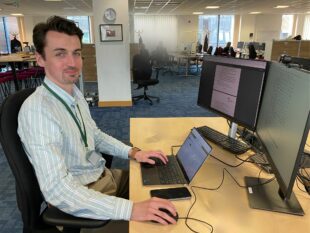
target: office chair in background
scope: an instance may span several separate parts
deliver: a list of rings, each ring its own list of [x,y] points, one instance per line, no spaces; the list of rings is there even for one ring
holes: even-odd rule
[[[0,140],[6,157],[15,178],[16,192],[17,205],[21,213],[23,224],[23,233],[58,233],[62,232],[79,233],[81,228],[96,228],[101,227],[107,224],[110,220],[97,220],[75,217],[65,213],[54,207],[47,208],[41,213],[41,205],[44,201],[42,196],[36,176],[32,166],[23,148],[21,141],[17,132],[18,124],[18,115],[21,105],[28,96],[33,93],[35,89],[31,88],[32,89],[25,89],[9,96],[2,104],[0,112]],[[59,231],[56,226],[63,226],[63,231]]]
[[[133,83],[137,84],[139,86],[134,90],[143,88],[145,90],[144,91],[143,95],[133,96],[132,98],[134,103],[141,99],[148,100],[151,106],[153,103],[152,99],[155,99],[158,103],[160,100],[160,98],[155,96],[147,95],[146,91],[148,90],[148,86],[150,86],[155,85],[159,83],[158,77],[159,69],[156,70],[156,78],[154,79],[150,78],[152,77],[152,66],[149,60],[147,59],[143,56],[139,54],[136,54],[133,58],[133,64],[132,71],[133,79]]]

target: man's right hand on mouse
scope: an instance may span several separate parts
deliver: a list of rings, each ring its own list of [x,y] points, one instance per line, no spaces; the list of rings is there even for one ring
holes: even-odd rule
[[[131,220],[134,221],[152,221],[160,223],[164,225],[168,225],[169,223],[174,224],[176,224],[176,220],[163,211],[159,210],[160,208],[168,210],[173,216],[177,215],[176,209],[172,203],[172,202],[168,200],[155,197],[151,198],[151,199],[141,202],[134,203],[131,215]]]

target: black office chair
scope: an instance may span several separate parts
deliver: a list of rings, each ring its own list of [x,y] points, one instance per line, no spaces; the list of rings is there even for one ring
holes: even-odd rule
[[[156,71],[156,78],[154,79],[150,78],[152,77],[152,66],[149,60],[139,54],[136,54],[133,58],[133,65],[132,69],[133,79],[133,83],[137,84],[139,86],[135,89],[139,89],[144,88],[144,92],[143,95],[133,96],[132,98],[134,103],[141,99],[148,100],[151,106],[154,102],[150,99],[155,99],[158,103],[160,100],[160,98],[155,96],[147,95],[146,91],[148,90],[148,86],[150,86],[155,85],[159,83],[158,76],[158,74],[159,70]]]
[[[48,207],[40,214],[40,210],[43,199],[34,170],[24,150],[20,139],[17,133],[18,122],[17,120],[19,111],[24,100],[36,89],[32,88],[30,89],[25,89],[14,94],[5,99],[0,110],[0,139],[6,157],[15,178],[17,205],[22,215],[23,227],[23,233],[57,233],[62,232],[79,233],[81,228],[94,228],[101,227],[108,223],[109,219],[105,221],[74,217],[74,216],[67,214],[54,207]],[[58,230],[57,226],[63,226],[63,231]]]

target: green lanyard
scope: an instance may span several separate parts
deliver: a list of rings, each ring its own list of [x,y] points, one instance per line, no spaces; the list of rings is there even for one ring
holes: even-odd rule
[[[66,108],[70,114],[77,126],[79,130],[84,143],[85,147],[88,148],[87,137],[86,131],[84,123],[80,109],[78,105],[77,106],[79,113],[81,117],[84,133],[82,130],[77,118],[74,114],[70,108],[62,98],[51,89],[43,82],[43,86],[63,104]]]

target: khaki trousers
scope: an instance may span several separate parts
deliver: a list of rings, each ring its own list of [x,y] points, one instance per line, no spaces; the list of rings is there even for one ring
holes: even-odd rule
[[[112,195],[128,199],[129,197],[129,172],[127,171],[122,170],[118,169],[111,169],[105,168],[104,172],[98,180],[88,185],[88,188],[95,190],[108,195]]]
[[[88,188],[95,190],[108,195],[111,195],[128,199],[129,197],[129,172],[124,170],[116,169],[109,169],[105,168],[105,170],[100,178],[96,181],[88,185]],[[129,225],[128,221],[115,221],[111,220],[108,224],[101,228],[93,229],[82,229],[80,233],[128,233]]]

